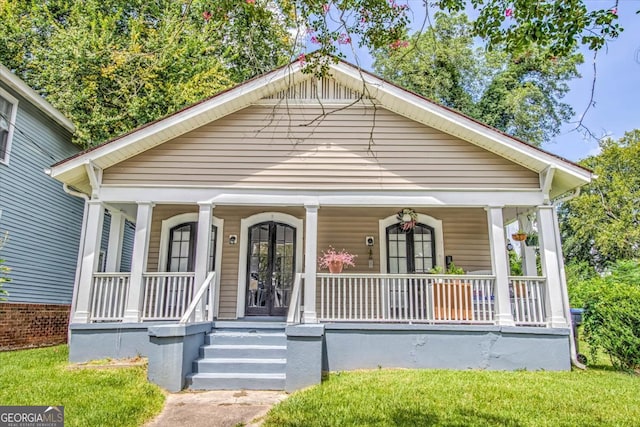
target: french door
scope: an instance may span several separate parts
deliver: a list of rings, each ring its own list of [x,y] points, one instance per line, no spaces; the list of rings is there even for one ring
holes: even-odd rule
[[[295,268],[295,253],[296,229],[291,226],[273,221],[268,221],[250,227],[248,231],[248,267],[246,289],[246,304],[245,315],[250,316],[260,315],[265,316],[286,316],[293,284]]]

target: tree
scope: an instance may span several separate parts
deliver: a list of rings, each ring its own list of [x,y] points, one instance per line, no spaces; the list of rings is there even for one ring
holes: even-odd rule
[[[579,196],[562,204],[559,210],[559,216],[564,247],[565,257],[571,261],[587,261],[601,272],[611,261],[638,258],[640,254],[640,129],[627,132],[620,140],[606,139],[600,142],[601,153],[584,159],[581,164],[592,169],[596,177],[589,185],[583,187]]]
[[[211,2],[203,0],[185,2],[166,0],[150,2],[143,0],[86,0],[82,2],[71,0],[23,1],[9,0],[0,3],[0,21],[9,24],[0,27],[0,59],[73,121],[78,129],[74,139],[81,145],[90,146],[149,122],[216,93],[223,89],[287,62],[291,55],[291,41],[282,15],[264,8],[255,9],[251,3],[221,2],[213,10]]]
[[[554,56],[548,51],[533,48],[522,54],[510,54],[501,48],[490,51],[474,47],[473,32],[468,18],[463,14],[451,15],[438,13],[431,28],[410,37],[407,46],[402,48],[382,48],[375,52],[375,69],[379,74],[400,85],[524,140],[538,146],[557,135],[561,124],[573,115],[570,106],[559,101],[568,90],[567,81],[578,75],[576,65],[582,61],[581,55],[573,54],[561,57]]]

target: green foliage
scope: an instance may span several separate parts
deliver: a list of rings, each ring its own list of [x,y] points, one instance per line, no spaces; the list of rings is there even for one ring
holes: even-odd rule
[[[65,345],[47,348],[4,352],[0,352],[0,402],[4,405],[65,405],[65,426],[111,426],[118,427],[142,425],[161,411],[164,401],[164,395],[161,389],[147,381],[145,366],[127,368],[99,369],[68,369],[68,350]]]
[[[565,272],[567,283],[570,305],[572,307],[579,308],[583,308],[585,304],[587,296],[591,291],[592,284],[594,279],[599,277],[594,268],[587,261],[574,261],[565,265]]]
[[[567,260],[587,261],[601,272],[608,263],[620,259],[631,259],[639,257],[640,239],[640,164],[640,130],[635,130],[627,133],[617,141],[609,138],[600,142],[601,153],[583,160],[581,164],[592,169],[596,177],[589,185],[583,187],[579,196],[561,205],[559,213],[564,252]]]
[[[84,146],[94,145],[212,95],[232,85],[269,70],[289,60],[292,46],[286,19],[275,11],[248,3],[228,0],[212,3],[206,0],[177,1],[171,0],[146,1],[142,0],[61,0],[39,1],[7,0],[0,3],[0,21],[10,24],[0,26],[0,61],[13,70],[77,125],[76,142]]]
[[[436,5],[451,12],[464,10],[470,6],[479,14],[473,25],[473,34],[486,40],[490,48],[505,45],[510,52],[525,52],[532,46],[538,46],[560,56],[572,53],[578,44],[583,44],[594,50],[602,48],[608,39],[616,38],[622,30],[618,23],[617,8],[588,11],[584,0],[552,0],[543,2],[523,0],[437,0]]]
[[[515,250],[509,250],[508,253],[509,267],[509,271],[511,276],[523,276],[522,261],[520,257]]]
[[[437,13],[432,27],[411,37],[407,48],[397,49],[386,47],[375,52],[375,69],[382,76],[400,85],[425,96],[445,106],[456,109],[472,117],[537,146],[548,141],[559,132],[560,126],[573,115],[569,105],[560,101],[568,91],[567,81],[578,76],[576,65],[582,62],[581,55],[572,53],[561,57],[553,55],[548,51],[533,47],[526,51],[515,55],[507,53],[504,46],[498,46],[491,52],[474,47],[473,30],[466,15],[449,15]]]
[[[640,416],[637,391],[640,384],[640,378],[622,373],[598,370],[555,372],[543,371],[529,372],[525,371],[509,372],[478,370],[378,370],[331,374],[322,384],[295,393],[277,405],[268,413],[264,422],[264,427],[315,426],[509,426],[535,427],[544,426],[632,426]]]

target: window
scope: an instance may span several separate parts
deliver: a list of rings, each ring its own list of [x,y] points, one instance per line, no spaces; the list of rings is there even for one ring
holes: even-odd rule
[[[394,224],[386,228],[387,246],[387,258],[388,273],[394,274],[413,273],[426,273],[436,265],[435,250],[435,243],[434,228],[418,223],[414,228],[406,232],[401,229],[400,224]]]
[[[197,222],[188,222],[176,226],[170,229],[167,266],[165,271],[172,272],[193,272],[195,268],[195,247],[197,239]],[[209,251],[209,267],[210,271],[215,271],[216,239],[217,241],[217,228],[214,224],[211,229],[211,237]]]
[[[8,163],[12,137],[16,113],[17,99],[16,99],[0,88],[0,163]]]

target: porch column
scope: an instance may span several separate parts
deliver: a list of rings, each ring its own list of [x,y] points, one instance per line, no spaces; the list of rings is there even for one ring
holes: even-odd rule
[[[537,218],[539,237],[541,262],[543,275],[546,276],[546,307],[547,317],[546,321],[548,326],[554,328],[562,328],[568,326],[567,320],[564,313],[562,290],[563,289],[559,258],[562,254],[562,250],[558,242],[554,225],[556,213],[554,205],[544,205],[537,208]]]
[[[104,208],[101,202],[97,200],[89,200],[86,202],[87,208],[87,219],[84,232],[84,243],[81,254],[80,270],[76,287],[77,291],[76,302],[72,319],[72,323],[90,323],[90,312],[93,277],[93,273],[97,271],[104,216]]]
[[[502,207],[496,207],[492,206],[486,208],[489,231],[489,237],[491,253],[492,269],[495,276],[494,304],[495,314],[495,320],[498,325],[513,326],[514,322],[511,307],[508,276],[509,272],[508,257],[506,251],[506,241],[504,233],[504,224]]]
[[[141,312],[144,293],[143,292],[144,281],[143,274],[146,270],[147,264],[149,241],[151,227],[152,215],[154,203],[145,201],[146,202],[138,202],[135,233],[131,265],[130,281],[128,295],[123,322],[130,322],[137,323],[141,321]]]
[[[524,276],[537,276],[536,255],[535,248],[527,246],[524,242],[520,242],[521,250],[522,270]],[[533,231],[531,223],[527,215],[518,215],[519,229],[524,230],[529,233]]]
[[[318,323],[316,311],[316,284],[317,262],[317,239],[318,205],[305,205],[306,213],[305,242],[305,264],[304,287],[304,310],[303,323]]]
[[[206,278],[208,273],[211,268],[210,263],[210,249],[212,221],[212,211],[215,206],[210,203],[199,202],[199,211],[197,233],[195,259],[195,272],[194,295],[199,289]],[[205,320],[202,314],[204,313],[204,306],[206,303],[206,298],[203,298],[203,304],[198,306],[196,310],[196,319]]]
[[[125,218],[122,212],[116,210],[110,211],[111,217],[110,227],[105,270],[107,272],[119,272],[121,263],[122,245],[124,233]]]

